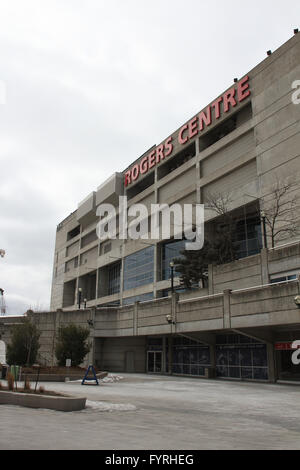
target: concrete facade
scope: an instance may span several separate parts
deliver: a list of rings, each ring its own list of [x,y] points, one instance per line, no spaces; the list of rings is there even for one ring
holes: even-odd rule
[[[115,302],[123,304],[125,299],[152,293],[155,299],[161,297],[163,290],[170,286],[170,282],[162,278],[161,267],[161,242],[147,240],[148,245],[154,246],[154,275],[151,283],[125,290],[123,281],[124,261],[127,256],[146,248],[144,240],[114,240],[100,244],[96,231],[98,220],[96,210],[100,203],[111,203],[117,207],[119,195],[128,195],[129,206],[140,202],[150,209],[150,204],[197,203],[206,203],[209,194],[230,194],[229,210],[247,210],[259,202],[261,210],[268,201],[272,185],[278,179],[283,182],[299,177],[300,169],[299,159],[300,137],[300,107],[292,102],[293,82],[300,77],[299,53],[300,49],[300,36],[296,35],[248,73],[250,95],[221,114],[218,119],[212,115],[210,124],[182,145],[177,141],[182,128],[171,134],[173,149],[171,156],[164,158],[145,174],[140,174],[136,181],[124,187],[124,179],[128,168],[122,173],[116,173],[78,205],[78,209],[58,225],[57,229],[51,301],[51,311],[60,308],[74,310],[78,304],[78,287],[82,289],[88,307],[95,307]],[[108,289],[108,270],[113,264],[120,262],[120,292],[111,294]],[[141,162],[146,155],[160,148],[162,144],[155,146],[134,162],[128,169]],[[207,224],[216,217],[207,207],[205,214]],[[215,135],[219,131],[225,133],[224,137],[216,139]],[[184,128],[183,137],[188,138],[188,130]],[[248,280],[242,279],[242,286],[246,287]],[[233,86],[238,90],[239,82]]]
[[[101,368],[114,371],[176,373],[202,376],[209,368],[226,377],[247,378],[263,377],[272,381],[281,378],[289,360],[286,354],[275,348],[277,342],[290,342],[300,337],[300,311],[293,300],[299,291],[300,245],[296,233],[276,237],[273,248],[267,226],[267,247],[262,238],[262,212],[272,201],[274,184],[278,181],[282,184],[300,180],[300,106],[291,100],[294,93],[293,83],[300,78],[300,34],[295,34],[292,38],[229,88],[200,112],[161,143],[151,148],[121,173],[116,173],[82,201],[76,210],[57,226],[50,312],[33,315],[42,325],[42,353],[49,363],[54,363],[55,336],[59,324],[71,322],[87,325],[87,320],[91,320],[90,335],[93,347],[87,362],[93,361]],[[218,220],[208,203],[212,194],[229,196],[227,209],[245,226],[245,238],[241,239],[246,251],[235,262],[208,266],[208,285],[189,292],[170,295],[171,278],[166,271],[166,240],[108,240],[100,244],[96,231],[99,219],[95,212],[101,203],[113,204],[118,212],[119,196],[128,196],[128,208],[139,202],[150,208],[152,204],[205,204],[205,228],[212,237]],[[146,253],[146,248],[151,249],[150,272],[145,272],[146,282],[128,283],[128,260]],[[298,188],[286,196],[289,200],[300,192]],[[174,279],[175,289],[179,290],[179,278]],[[4,335],[8,335],[8,323],[13,320],[7,319]],[[247,239],[249,229],[256,233]],[[172,320],[169,324],[165,319],[168,314]],[[292,222],[284,220],[282,227]],[[265,369],[259,376],[259,368]]]
[[[147,360],[148,348],[147,343],[149,338],[162,338],[163,362],[160,373],[172,373],[172,342],[179,337],[190,339],[208,347],[210,351],[210,360],[209,369],[216,369],[216,352],[218,348],[216,340],[219,334],[234,334],[253,339],[266,346],[266,353],[268,357],[268,381],[274,381],[285,378],[282,368],[281,351],[276,349],[275,345],[300,339],[300,308],[296,306],[294,299],[300,291],[299,280],[267,284],[262,283],[264,271],[270,272],[300,267],[300,243],[292,243],[231,263],[220,266],[210,266],[215,282],[213,286],[213,293],[203,295],[202,289],[186,294],[176,294],[168,297],[121,307],[105,307],[77,310],[58,310],[54,312],[28,312],[27,314],[37,326],[41,332],[40,362],[50,365],[56,364],[55,349],[57,333],[59,326],[73,323],[90,328],[90,340],[92,347],[84,365],[93,363],[103,370],[118,372],[146,372],[148,367]],[[0,332],[2,340],[8,344],[14,325],[23,321],[24,317],[9,317],[0,317]],[[238,280],[248,276],[250,287],[240,288]],[[218,278],[220,269],[227,274],[224,284],[219,285]],[[166,321],[167,314],[171,316],[172,324]]]

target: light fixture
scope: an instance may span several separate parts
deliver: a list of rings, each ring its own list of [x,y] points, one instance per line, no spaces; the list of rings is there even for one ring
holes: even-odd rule
[[[173,322],[172,315],[168,314],[166,316],[166,321],[170,324],[171,324],[175,325],[176,323],[174,320]]]
[[[80,286],[78,289],[78,309],[82,308],[81,307],[81,303],[82,289]]]
[[[297,295],[294,299],[294,301],[298,308],[300,308],[300,295]]]
[[[267,54],[269,57],[272,53],[272,51],[270,50],[269,51],[268,49]]]
[[[294,28],[294,34],[297,34],[299,31],[297,27],[295,30]]]
[[[238,82],[238,78],[234,78],[234,83],[237,83]]]
[[[267,243],[267,239],[266,222],[266,218],[265,211],[262,209],[260,212],[261,218],[263,225],[263,230],[264,244],[264,248],[268,249]]]

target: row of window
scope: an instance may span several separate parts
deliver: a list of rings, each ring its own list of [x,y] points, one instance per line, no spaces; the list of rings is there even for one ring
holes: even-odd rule
[[[266,345],[246,336],[240,335],[229,334],[227,335],[217,335],[216,340],[216,376],[221,377],[257,380],[268,380],[268,367],[267,350]],[[177,374],[201,376],[205,375],[205,368],[211,367],[210,348],[192,339],[181,336],[176,336],[173,338],[172,353],[172,372]],[[162,337],[149,337],[147,346],[148,354],[148,358],[151,351],[155,364],[164,350]],[[148,362],[148,372],[161,372],[158,367],[153,367],[152,361],[149,368],[149,360]],[[168,368],[168,347],[165,347],[165,353],[166,371]]]

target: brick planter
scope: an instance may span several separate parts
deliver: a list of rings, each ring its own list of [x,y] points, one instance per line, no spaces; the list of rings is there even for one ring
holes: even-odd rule
[[[81,410],[85,408],[86,401],[86,397],[58,396],[52,396],[44,394],[24,393],[15,392],[9,391],[0,391],[0,404],[5,404],[23,406],[33,408],[43,408],[55,410],[60,411],[77,411]]]

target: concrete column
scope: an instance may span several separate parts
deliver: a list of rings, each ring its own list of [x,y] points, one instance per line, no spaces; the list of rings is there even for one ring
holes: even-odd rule
[[[153,267],[154,271],[153,276],[154,274],[153,291],[153,297],[156,298],[157,296],[157,290],[156,286],[159,279],[158,278],[158,252],[159,252],[157,244],[154,244],[154,265]]]
[[[214,289],[213,272],[213,266],[214,265],[210,264],[208,266],[208,294],[210,295],[214,294]]]
[[[120,304],[122,307],[123,303],[123,292],[124,274],[124,243],[122,246],[122,257],[121,261],[120,276]]]
[[[201,204],[201,187],[200,183],[201,175],[201,168],[200,155],[199,157],[200,151],[199,138],[196,138],[195,140],[196,160],[196,202],[197,204]]]
[[[200,161],[197,161],[196,166],[196,202],[197,204],[201,204],[201,194],[200,177],[201,172],[200,165]]]
[[[268,256],[268,250],[265,248],[264,247],[261,251],[260,255],[261,257],[261,272],[262,284],[269,284],[270,280],[269,275]]]
[[[94,365],[95,359],[95,313],[96,309],[95,308],[90,309],[89,321],[90,319],[92,323],[91,324],[89,327],[90,328],[90,332],[89,339],[91,343],[91,348],[88,354],[88,365]]]
[[[168,338],[168,365],[169,375],[172,375],[172,371],[173,355],[173,338],[174,337],[170,336]]]
[[[157,282],[160,281],[160,258],[159,260],[160,254],[160,249],[157,243],[154,243],[154,272],[153,293],[153,297],[157,299]],[[157,186],[158,178],[158,172],[157,167],[155,167],[154,174],[154,203],[157,204],[159,203],[159,190]]]
[[[77,308],[78,306],[78,288],[82,286],[79,285],[79,277],[76,278],[75,289],[75,295],[74,304]],[[83,299],[80,300],[83,302]]]
[[[216,365],[216,348],[215,344],[211,344],[210,346],[209,344],[210,355],[210,359],[211,367],[215,369]]]
[[[277,371],[275,355],[275,351],[274,344],[272,343],[267,343],[267,351],[268,367],[269,381],[275,383],[277,379]]]
[[[229,289],[227,289],[223,291],[223,328],[226,329],[230,329],[231,327],[230,305],[230,295],[232,291]]]
[[[52,349],[51,356],[51,366],[54,366],[56,362],[55,351],[57,335],[58,330],[60,326],[60,315],[62,311],[62,309],[57,309],[54,315],[54,323],[53,328],[54,326],[53,335]]]
[[[168,372],[166,371],[167,367],[165,366],[167,366],[166,361],[168,361],[168,359],[166,357],[167,339],[166,335],[165,337],[164,335],[162,339],[163,343],[162,360],[162,373],[166,374]]]
[[[93,336],[92,353],[92,362],[95,366],[95,334],[96,324],[95,326],[96,318],[96,307],[95,307],[91,309],[91,314],[93,325]]]
[[[96,286],[95,299],[98,299],[99,297],[99,291],[98,293],[99,287],[99,267],[97,267],[96,270]],[[99,252],[99,245],[98,247],[98,254]]]
[[[138,334],[138,313],[139,301],[137,301],[134,303],[133,314],[133,336],[137,336]]]

